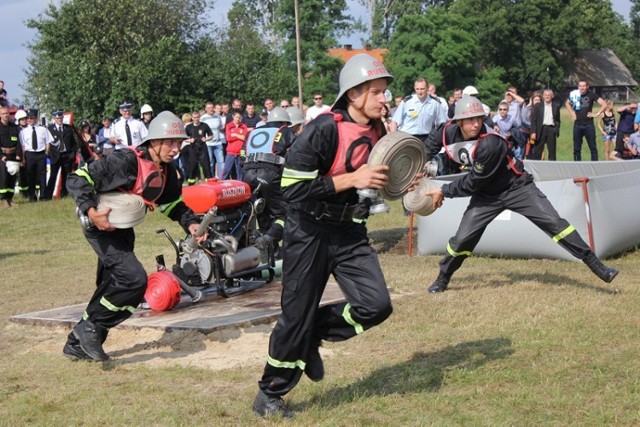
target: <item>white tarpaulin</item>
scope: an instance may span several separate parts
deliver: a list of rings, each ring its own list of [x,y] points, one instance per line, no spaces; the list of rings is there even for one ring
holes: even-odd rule
[[[575,227],[585,241],[594,247],[598,257],[612,256],[640,244],[640,160],[627,161],[571,162],[525,161],[525,168],[534,176],[536,184],[548,198],[559,214]],[[528,220],[519,214],[506,210],[489,225],[473,253],[507,257],[576,259]],[[418,253],[423,254],[444,254],[449,239],[455,234],[462,216],[469,202],[469,198],[446,198],[443,206],[429,217],[418,217]],[[438,186],[462,176],[455,175],[450,177],[438,177]],[[581,178],[589,178],[586,183],[573,181]],[[588,196],[588,205],[583,189],[585,184]],[[589,214],[591,219],[591,234],[588,222]]]

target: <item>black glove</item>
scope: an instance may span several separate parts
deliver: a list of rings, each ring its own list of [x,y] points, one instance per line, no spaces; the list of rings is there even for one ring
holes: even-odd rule
[[[256,239],[255,243],[257,248],[261,250],[264,250],[268,248],[272,245],[272,237],[268,234],[264,234]]]

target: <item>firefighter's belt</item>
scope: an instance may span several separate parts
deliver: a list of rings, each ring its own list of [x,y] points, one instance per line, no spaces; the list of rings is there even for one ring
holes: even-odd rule
[[[5,147],[2,147],[2,153],[5,154],[12,154],[16,152],[16,147],[9,148]]]
[[[379,190],[384,199],[395,200],[401,198],[407,191],[414,179],[417,173],[423,170],[426,162],[426,149],[421,140],[405,132],[398,131],[387,134],[378,141],[371,152],[368,161],[368,166],[386,165],[389,167],[387,184]]]
[[[247,156],[246,162],[263,162],[278,165],[283,165],[285,160],[283,157],[270,153],[254,153]]]
[[[346,204],[333,204],[322,201],[315,202],[304,202],[299,205],[303,211],[308,213],[318,220],[325,220],[339,222],[351,222],[354,214],[358,205],[356,204],[352,205]]]

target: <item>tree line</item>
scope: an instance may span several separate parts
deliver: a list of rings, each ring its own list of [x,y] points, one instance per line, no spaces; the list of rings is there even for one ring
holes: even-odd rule
[[[227,16],[228,25],[215,27],[213,17],[218,13],[215,0],[68,0],[57,6],[50,4],[38,18],[28,22],[28,26],[37,30],[38,37],[28,45],[30,53],[26,87],[29,102],[44,109],[65,108],[83,117],[94,118],[114,114],[118,103],[125,99],[152,105],[155,110],[188,111],[202,106],[205,100],[226,101],[236,98],[261,104],[265,97],[288,98],[297,94],[294,0],[235,0]],[[343,63],[325,53],[345,34],[364,29],[367,35],[361,42],[390,50],[384,61],[396,80],[390,88],[394,94],[409,94],[416,76],[423,76],[438,86],[441,95],[455,87],[475,84],[481,93],[501,95],[509,83],[525,90],[564,87],[565,67],[560,51],[569,59],[581,48],[611,48],[638,79],[640,75],[640,0],[633,1],[629,22],[613,10],[611,0],[357,0],[369,9],[371,20],[367,23],[349,16],[346,1],[299,0],[302,69],[304,99],[308,100],[314,91],[323,91],[330,99],[338,90],[337,75]]]

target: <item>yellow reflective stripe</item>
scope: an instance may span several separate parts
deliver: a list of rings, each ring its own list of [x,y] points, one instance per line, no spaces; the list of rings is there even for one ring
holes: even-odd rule
[[[75,174],[81,177],[83,177],[93,186],[95,186],[95,183],[89,174],[88,169],[88,165],[86,165],[81,168],[77,169],[75,172]]]
[[[87,320],[89,317],[88,313],[86,311],[83,313],[82,320]]]
[[[574,231],[575,231],[575,227],[571,225],[569,225],[566,229],[557,234],[558,235],[553,236],[553,241],[557,243],[559,241]]]
[[[103,296],[100,301],[100,304],[104,306],[106,308],[111,311],[117,312],[118,311],[128,311],[132,313],[135,311],[135,307],[131,306],[127,306],[121,307],[116,306],[111,303]]]
[[[357,218],[352,218],[353,222],[360,224],[366,223],[366,220],[365,219]]]
[[[171,203],[167,204],[159,205],[158,208],[160,212],[167,216],[168,216],[178,203],[182,202],[183,200],[182,196],[180,196],[177,200]]]
[[[313,171],[309,172],[305,171],[299,171],[292,169],[286,168],[283,168],[283,172],[281,180],[281,187],[285,188],[292,185],[302,181],[313,180],[318,176],[318,170]]]
[[[284,228],[284,220],[278,219],[275,222],[275,224],[277,224]]]
[[[298,368],[304,371],[306,366],[305,362],[301,360],[297,360],[294,362],[290,362],[280,361],[269,356],[267,362],[268,364],[277,368],[294,369]]]
[[[471,256],[472,252],[470,251],[464,251],[458,252],[454,251],[452,247],[451,247],[449,243],[447,246],[447,251],[450,255],[455,257],[458,256]]]
[[[343,311],[342,315],[346,322],[350,325],[354,327],[356,334],[361,334],[364,330],[363,326],[355,321],[351,316],[350,310],[351,306],[348,302]]]

